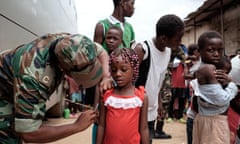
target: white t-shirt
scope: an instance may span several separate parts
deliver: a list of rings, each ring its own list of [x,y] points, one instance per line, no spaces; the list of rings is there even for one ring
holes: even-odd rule
[[[239,87],[240,85],[240,55],[237,55],[231,59],[231,62],[232,68],[229,74],[230,78],[231,76],[233,80]]]
[[[166,73],[169,61],[170,61],[171,49],[166,47],[165,51],[162,52],[157,49],[154,44],[153,40],[149,40],[146,42],[148,42],[150,49],[150,55],[151,53],[150,60],[150,65],[147,80],[145,86],[145,87],[149,101],[148,108],[148,121],[152,121],[156,119],[158,114],[157,115],[158,103],[158,94],[160,89],[162,85],[162,83],[165,77],[165,73]],[[146,44],[144,43],[142,43],[143,48],[145,52],[143,60],[144,59],[146,59],[148,55],[148,49]]]

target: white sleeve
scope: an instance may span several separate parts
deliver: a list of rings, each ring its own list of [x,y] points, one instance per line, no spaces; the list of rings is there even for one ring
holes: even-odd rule
[[[237,95],[238,89],[235,83],[231,82],[230,82],[226,88],[224,90],[220,84],[209,84],[199,85],[199,90],[201,91],[200,96],[202,98],[208,102],[212,104],[222,106],[222,105],[226,105],[228,103]]]
[[[225,87],[225,91],[229,94],[231,100],[236,96],[238,92],[238,88],[236,84],[234,82],[230,82],[226,88]]]

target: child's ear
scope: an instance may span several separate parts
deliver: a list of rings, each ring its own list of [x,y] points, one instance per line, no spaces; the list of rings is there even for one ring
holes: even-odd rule
[[[124,4],[125,0],[120,0],[119,4],[120,2],[120,6],[124,6]]]
[[[161,38],[160,39],[162,43],[166,44],[166,43],[168,39],[168,37],[164,35],[163,35],[159,37]]]

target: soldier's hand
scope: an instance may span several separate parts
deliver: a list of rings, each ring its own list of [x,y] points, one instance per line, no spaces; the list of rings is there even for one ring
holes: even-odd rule
[[[114,87],[113,79],[110,77],[104,77],[100,83],[100,87],[98,88],[100,88],[100,92],[103,93],[105,91]]]
[[[82,131],[89,127],[95,120],[97,115],[96,112],[97,111],[92,110],[89,110],[82,112],[79,116],[75,122],[75,123],[79,129],[79,131]]]

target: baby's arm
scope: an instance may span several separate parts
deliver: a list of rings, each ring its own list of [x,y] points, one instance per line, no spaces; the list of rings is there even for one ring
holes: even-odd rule
[[[235,83],[231,82],[230,81],[225,89],[224,87],[224,92],[221,94],[224,96],[224,100],[226,100],[226,102],[229,98],[229,101],[233,99],[234,97],[235,99],[235,95],[236,96],[238,92],[238,88]]]
[[[202,97],[206,100],[212,104],[221,106],[225,105],[229,103],[231,99],[233,99],[236,95],[238,91],[238,89],[235,83],[231,82],[230,82],[225,89],[219,84],[203,85],[199,85],[199,89],[201,93],[201,97]]]
[[[143,105],[140,112],[140,121],[139,125],[140,124],[139,126],[141,138],[141,144],[149,144],[149,132],[147,120],[148,104],[148,98],[145,94]]]

